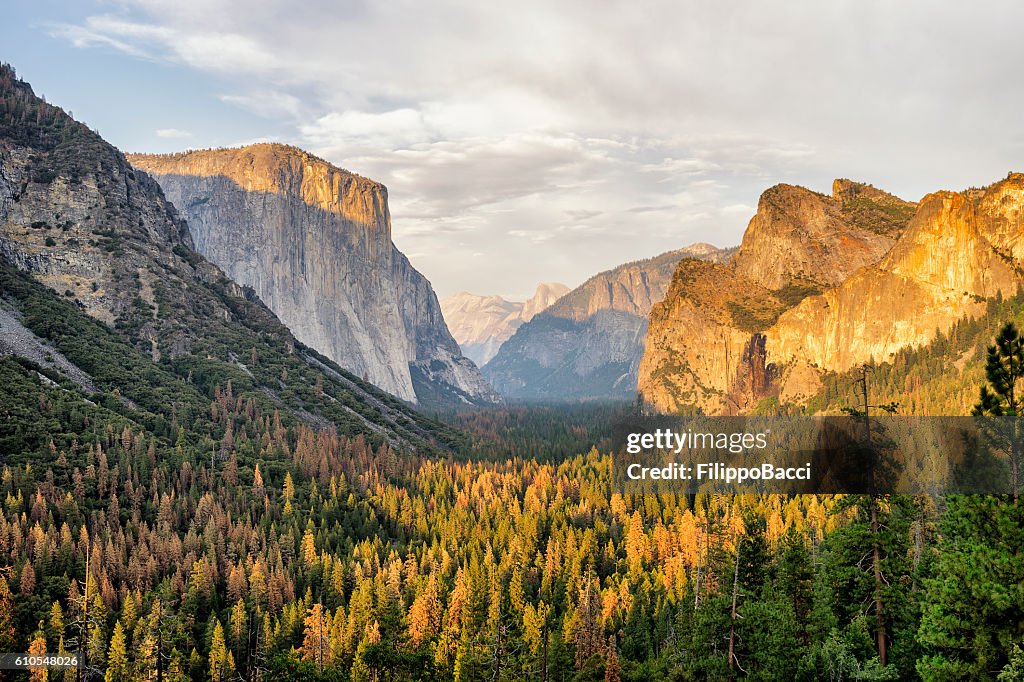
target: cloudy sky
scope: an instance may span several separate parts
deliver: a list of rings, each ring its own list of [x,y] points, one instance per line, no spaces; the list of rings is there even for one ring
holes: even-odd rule
[[[833,177],[860,178],[913,200],[934,189],[984,185],[1024,166],[1023,6],[1017,2],[734,0],[727,2],[491,2],[444,1],[110,0],[102,2],[12,2],[0,27],[0,60],[12,62],[24,79],[124,150],[161,152],[271,140],[292,143],[389,186],[395,242],[444,296],[462,290],[525,298],[539,281],[561,281],[573,287],[597,271],[699,241],[736,245],[764,187],[786,181],[828,192]]]

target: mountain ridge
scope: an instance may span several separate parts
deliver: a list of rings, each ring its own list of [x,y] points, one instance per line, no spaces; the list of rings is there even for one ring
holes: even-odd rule
[[[1021,281],[1021,262],[1014,259],[1021,229],[1024,176],[1014,174],[982,190],[931,193],[918,202],[906,202],[872,186],[845,180],[834,181],[832,197],[792,186],[778,185],[765,191],[736,256],[712,288],[702,284],[708,275],[685,273],[682,264],[664,301],[652,310],[650,335],[638,382],[641,400],[658,411],[698,410],[711,413],[745,413],[767,398],[797,404],[818,393],[826,372],[845,371],[860,364],[886,360],[903,347],[923,345],[961,318],[984,309],[984,299],[1014,294]]]
[[[0,340],[5,354],[51,364],[52,371],[65,373],[82,390],[100,389],[93,397],[149,423],[159,438],[175,438],[179,422],[208,419],[210,397],[233,383],[240,396],[244,392],[254,411],[276,416],[286,424],[332,429],[396,446],[432,449],[448,441],[452,431],[422,416],[398,400],[350,374],[298,341],[249,289],[239,285],[194,250],[190,232],[156,182],[133,169],[118,150],[59,108],[42,101],[7,65],[0,65],[0,310],[4,310]],[[52,362],[45,357],[49,347],[59,352]]]
[[[694,256],[721,261],[730,257],[734,251],[701,243],[667,252],[654,257],[630,262],[594,275],[581,285],[561,297],[548,309],[520,327],[483,369],[485,375],[500,393],[511,399],[541,401],[585,400],[632,400],[636,394],[636,378],[646,336],[650,308],[664,295],[677,263]]]
[[[466,355],[480,366],[486,364],[497,352],[500,347],[519,327],[550,306],[569,290],[566,285],[554,282],[545,282],[538,285],[532,297],[522,302],[510,301],[496,295],[486,296],[463,291],[441,300],[442,312],[454,337]]]

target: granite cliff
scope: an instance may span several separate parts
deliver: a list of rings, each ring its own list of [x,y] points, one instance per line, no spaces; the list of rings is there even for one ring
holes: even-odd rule
[[[945,331],[964,315],[973,317],[984,313],[987,299],[1015,294],[1023,283],[1021,243],[1024,238],[1024,175],[1015,174],[985,189],[962,192],[936,192],[923,198],[905,233],[878,263],[860,270],[838,286],[806,299],[779,317],[778,322],[765,332],[770,360],[787,369],[779,388],[786,397],[804,394],[806,390],[789,381],[790,376],[807,374],[807,367],[841,372],[871,360],[886,360],[903,347],[921,347],[933,339],[937,330]]]
[[[711,272],[680,266],[664,302],[652,310],[649,343],[640,370],[639,391],[645,402],[660,411],[699,410],[712,413],[743,413],[756,408],[766,397],[797,404],[819,391],[822,372],[847,370],[860,364],[888,359],[901,348],[922,346],[963,316],[980,314],[988,298],[1015,293],[1021,284],[1024,176],[1015,173],[986,189],[931,194],[915,205],[866,185],[837,179],[831,198],[791,186],[777,186],[765,192],[732,263]]]
[[[495,355],[502,344],[523,324],[550,306],[570,289],[562,283],[541,283],[531,298],[524,302],[509,301],[499,296],[484,296],[467,292],[460,292],[441,300],[442,311],[449,328],[464,354],[480,366],[484,366]]]
[[[697,258],[713,262],[728,259],[733,250],[721,249],[705,244],[697,244],[649,259],[628,263],[597,275],[563,296],[549,308],[518,328],[482,371],[502,395],[519,400],[631,399],[635,396],[638,367],[642,356],[651,307],[665,295],[677,264],[684,260]]]
[[[473,363],[464,357],[448,330],[431,285],[393,244],[385,186],[338,168],[299,149],[275,144],[259,144],[237,149],[198,151],[172,155],[129,155],[132,165],[153,176],[188,222],[197,249],[239,283],[250,288],[302,341],[366,380],[409,402],[489,403],[499,400]]]
[[[845,180],[835,180],[831,197],[797,186],[781,184],[766,190],[760,198],[756,213],[750,222],[731,265],[737,275],[768,289],[776,290],[790,284],[837,285],[858,269],[879,260],[889,249],[913,212],[913,205],[870,186]]]
[[[449,431],[300,343],[254,295],[197,252],[189,229],[153,179],[133,169],[122,153],[59,108],[45,102],[5,64],[0,68],[0,354],[24,358],[60,379],[67,377],[90,405],[103,404],[151,426],[164,439],[178,436],[177,420],[209,420],[210,401],[234,384],[239,396],[231,409],[245,409],[242,394],[247,393],[251,413],[277,414],[288,424],[300,423],[395,444],[432,446]]]

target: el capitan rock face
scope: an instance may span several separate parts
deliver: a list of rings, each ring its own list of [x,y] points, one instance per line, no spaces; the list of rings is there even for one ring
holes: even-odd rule
[[[463,356],[447,328],[432,287],[393,244],[385,186],[343,170],[298,149],[274,144],[260,144],[238,149],[199,151],[170,155],[128,155],[133,165],[153,176],[187,220],[198,251],[225,270],[233,279],[251,288],[302,341],[354,373],[407,401],[489,403],[499,399],[473,364]]]
[[[541,283],[531,298],[524,302],[509,301],[499,296],[483,296],[466,292],[461,292],[448,297],[441,301],[441,308],[449,328],[464,354],[480,366],[484,366],[495,355],[502,344],[523,324],[550,306],[570,289],[562,283]]]
[[[733,263],[713,273],[693,273],[680,266],[664,302],[652,311],[649,341],[640,372],[639,389],[645,403],[666,412],[698,408],[708,413],[741,413],[751,410],[766,396],[797,403],[819,390],[822,371],[843,371],[869,361],[883,361],[904,346],[922,346],[963,316],[981,314],[987,298],[1015,293],[1022,280],[1024,175],[1016,174],[983,190],[934,193],[913,206],[872,187],[836,180],[832,199],[798,188],[779,186],[766,192]]]
[[[484,374],[502,395],[521,400],[631,399],[635,396],[637,375],[648,326],[648,315],[652,306],[664,296],[677,263],[688,258],[700,258],[714,261],[727,259],[734,251],[703,244],[695,245],[649,259],[629,263],[599,274],[563,296],[553,305],[519,328],[484,368]]]

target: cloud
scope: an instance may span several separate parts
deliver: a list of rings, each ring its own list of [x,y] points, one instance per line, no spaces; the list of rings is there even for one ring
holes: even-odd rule
[[[1016,71],[1024,52],[1016,27],[1024,21],[1024,6],[1003,0],[886,3],[855,0],[743,0],[709,3],[650,0],[638,3],[543,2],[491,3],[336,0],[122,0],[78,23],[51,27],[51,33],[82,49],[101,49],[193,70],[223,84],[220,100],[267,119],[267,137],[292,142],[389,186],[395,239],[444,293],[460,289],[531,292],[536,281],[559,280],[577,283],[601,268],[700,241],[737,244],[762,189],[783,180],[826,191],[835,176],[859,177],[911,198],[937,187],[964,187],[1001,177],[1019,162],[1024,143],[1017,118],[1024,102]]]
[[[156,136],[161,138],[182,139],[192,137],[193,133],[190,131],[172,128],[165,128],[155,130]]]
[[[380,113],[361,111],[332,112],[320,117],[313,122],[299,127],[299,133],[311,143],[319,147],[328,147],[340,145],[363,145],[375,148],[393,149],[428,140],[432,137],[421,112],[411,108],[404,108]]]
[[[287,93],[270,90],[257,90],[242,94],[223,94],[219,96],[220,100],[250,112],[269,118],[282,118],[301,119],[303,108],[302,102],[296,97]]]
[[[52,25],[49,32],[51,36],[65,39],[76,48],[107,47],[134,57],[149,58],[149,54],[143,49],[131,43],[112,36],[105,32],[96,30],[88,26],[84,26],[61,24]]]

